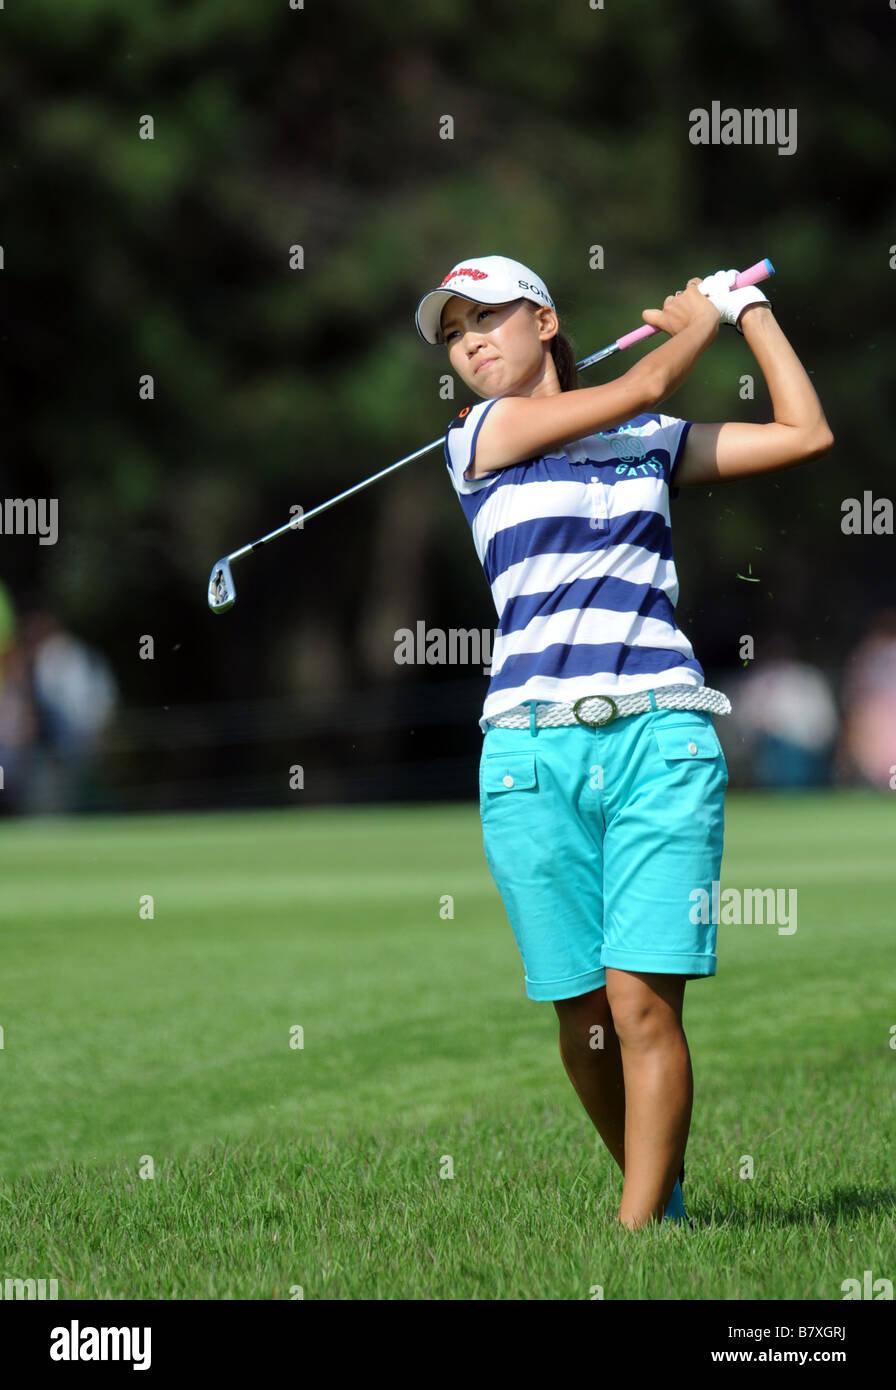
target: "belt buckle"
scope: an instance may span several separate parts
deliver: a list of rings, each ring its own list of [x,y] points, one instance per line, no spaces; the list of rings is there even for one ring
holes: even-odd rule
[[[617,717],[619,712],[616,702],[610,697],[602,695],[581,697],[575,701],[573,708],[573,714],[575,718],[581,725],[591,728],[603,727]],[[599,699],[610,705],[610,713],[606,718],[594,721],[587,720],[578,714],[578,706],[586,700],[592,700]]]

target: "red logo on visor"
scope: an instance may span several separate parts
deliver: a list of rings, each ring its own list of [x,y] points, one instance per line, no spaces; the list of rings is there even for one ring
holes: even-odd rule
[[[447,284],[449,280],[467,276],[475,280],[482,280],[488,277],[488,273],[471,268],[459,268],[445,277],[441,283],[440,288]]]

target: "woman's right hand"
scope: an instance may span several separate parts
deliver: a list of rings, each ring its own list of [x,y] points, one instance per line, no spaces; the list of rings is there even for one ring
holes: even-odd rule
[[[721,319],[719,311],[714,305],[697,287],[703,280],[698,276],[689,280],[686,289],[665,298],[662,310],[648,309],[641,314],[644,322],[672,336],[695,324],[703,326],[709,340],[716,335]]]

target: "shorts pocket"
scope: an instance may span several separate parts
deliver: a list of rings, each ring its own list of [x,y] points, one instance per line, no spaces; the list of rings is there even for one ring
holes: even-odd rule
[[[537,769],[535,753],[529,752],[510,752],[498,754],[485,754],[481,760],[479,781],[480,817],[484,818],[488,805],[516,802],[513,793],[537,791]]]
[[[688,726],[684,725],[653,730],[662,757],[667,760],[686,759],[708,759],[717,758],[722,751],[715,731],[704,724]]]
[[[528,790],[537,788],[536,758],[534,753],[524,752],[489,754],[483,759],[480,780],[481,793],[500,794],[515,790]]]
[[[713,761],[718,763],[724,773],[725,786],[728,781],[728,768],[717,733],[710,723],[655,728],[653,732],[661,756],[666,762],[676,763]]]

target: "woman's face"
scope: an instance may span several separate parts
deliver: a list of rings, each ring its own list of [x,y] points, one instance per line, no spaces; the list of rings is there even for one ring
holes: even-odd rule
[[[453,297],[446,302],[441,315],[442,334],[452,368],[480,397],[491,399],[507,395],[553,394],[560,389],[548,344],[557,331],[558,321],[554,311],[523,299],[507,304],[494,306],[472,303],[459,297]]]

